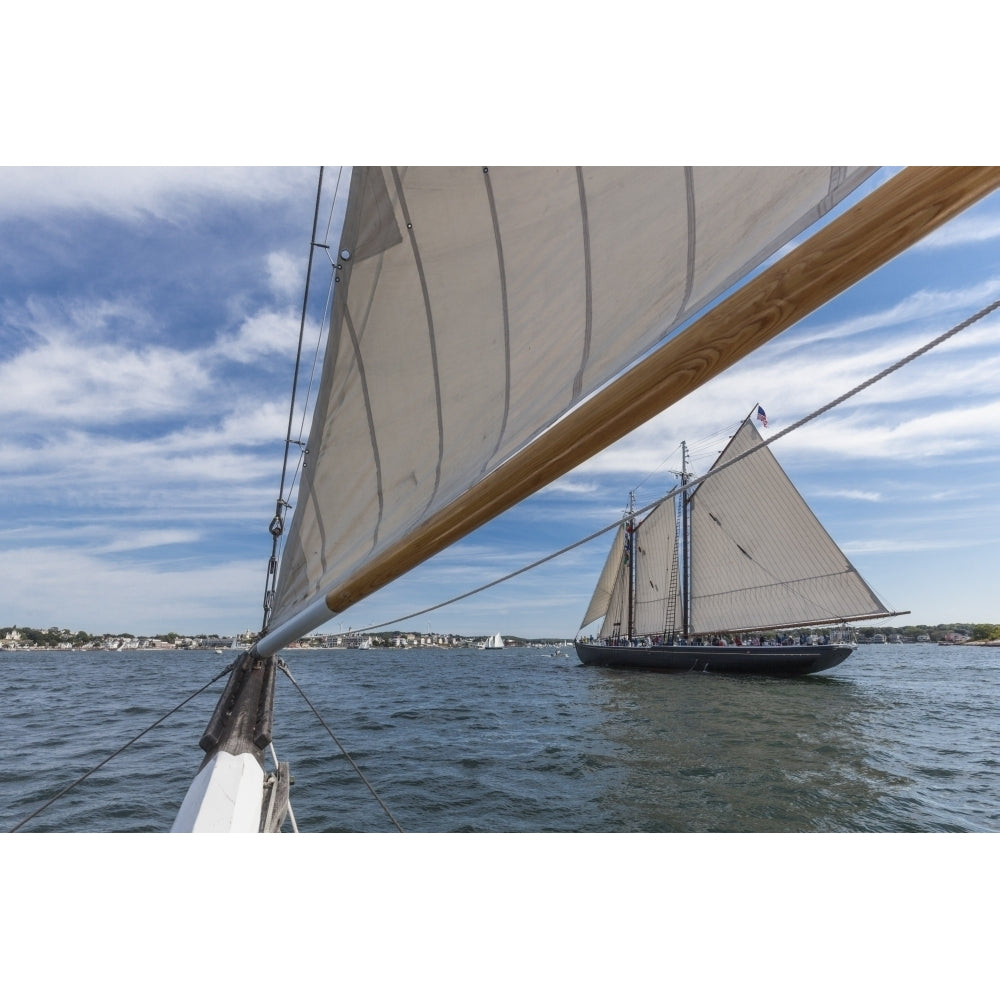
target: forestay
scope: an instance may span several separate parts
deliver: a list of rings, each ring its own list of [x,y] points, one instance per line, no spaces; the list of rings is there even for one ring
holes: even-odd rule
[[[272,629],[311,607],[370,560],[389,550],[611,379],[832,207],[872,172],[863,167],[673,168],[407,168],[355,168],[352,175],[333,316],[305,469],[282,562]]]

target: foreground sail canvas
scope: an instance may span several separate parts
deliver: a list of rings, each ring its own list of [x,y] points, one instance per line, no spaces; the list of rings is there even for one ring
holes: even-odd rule
[[[481,482],[504,483],[504,467],[575,407],[828,211],[870,175],[872,168],[528,168],[354,168],[343,234],[330,338],[309,443],[309,457],[283,557],[271,627],[310,630],[428,555],[449,530],[448,511]]]
[[[641,520],[631,518],[617,534],[580,628],[604,618],[596,641],[577,641],[577,653],[586,664],[672,671],[698,670],[791,676],[819,672],[842,662],[855,647],[838,639],[840,628],[781,644],[769,635],[892,615],[830,537],[767,448],[749,415],[723,450],[705,480],[680,497],[681,515],[677,516],[671,496]],[[769,633],[764,641],[756,633]]]
[[[174,829],[273,829],[279,827],[283,797],[264,790],[281,784],[281,769],[265,775],[263,757],[270,730],[269,684],[259,675],[274,654],[621,437],[1000,184],[992,168],[915,168],[890,181],[752,279],[752,271],[822,218],[873,173],[869,167],[666,167],[660,168],[354,167],[336,264],[331,322],[304,472],[286,535],[281,501],[273,530],[285,540],[265,634],[234,666],[233,678],[202,741],[205,758]]]

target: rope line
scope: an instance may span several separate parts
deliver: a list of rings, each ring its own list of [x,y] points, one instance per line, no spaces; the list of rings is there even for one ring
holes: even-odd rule
[[[622,524],[631,517],[637,517],[649,512],[667,500],[701,483],[752,454],[805,425],[907,365],[1000,308],[1000,298],[900,360],[882,370],[867,380],[780,431],[767,438],[740,455],[679,486],[653,501],[591,534],[521,568],[462,594],[421,610],[376,625],[368,626],[365,631],[385,628],[438,610],[483,592],[540,566],[592,541]]]
[[[383,801],[350,755],[330,728],[292,675],[286,663],[279,661],[279,667],[285,674],[327,732],[347,761],[354,769],[383,810],[399,832],[404,832],[403,828]]]
[[[33,812],[7,831],[13,833],[40,814],[55,802],[95,773],[117,756],[130,747],[142,737],[175,713],[231,671],[232,664],[209,681],[205,685],[181,702],[95,766],[52,797]]]

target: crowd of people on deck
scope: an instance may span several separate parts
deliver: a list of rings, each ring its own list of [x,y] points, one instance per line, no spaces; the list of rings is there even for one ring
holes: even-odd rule
[[[765,647],[803,645],[830,645],[831,639],[829,634],[818,635],[803,632],[796,635],[778,632],[772,636],[746,635],[737,634],[732,636],[717,635],[712,637],[687,638],[675,635],[653,635],[633,637],[619,636],[606,637],[603,641],[603,645],[619,647],[628,646],[634,647],[665,646],[738,646]]]

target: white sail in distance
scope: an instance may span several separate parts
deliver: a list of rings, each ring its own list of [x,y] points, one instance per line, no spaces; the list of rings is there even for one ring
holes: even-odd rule
[[[340,255],[337,291],[307,460],[282,561],[271,627],[276,628],[306,610],[312,628],[366,594],[351,588],[353,574],[416,537],[416,550],[398,563],[405,569],[440,549],[434,533],[419,535],[439,512],[541,435],[569,410],[624,369],[830,209],[872,172],[865,167],[689,168],[407,168],[354,168]],[[365,593],[398,575],[393,559]],[[502,373],[498,380],[481,379],[483,370]]]

